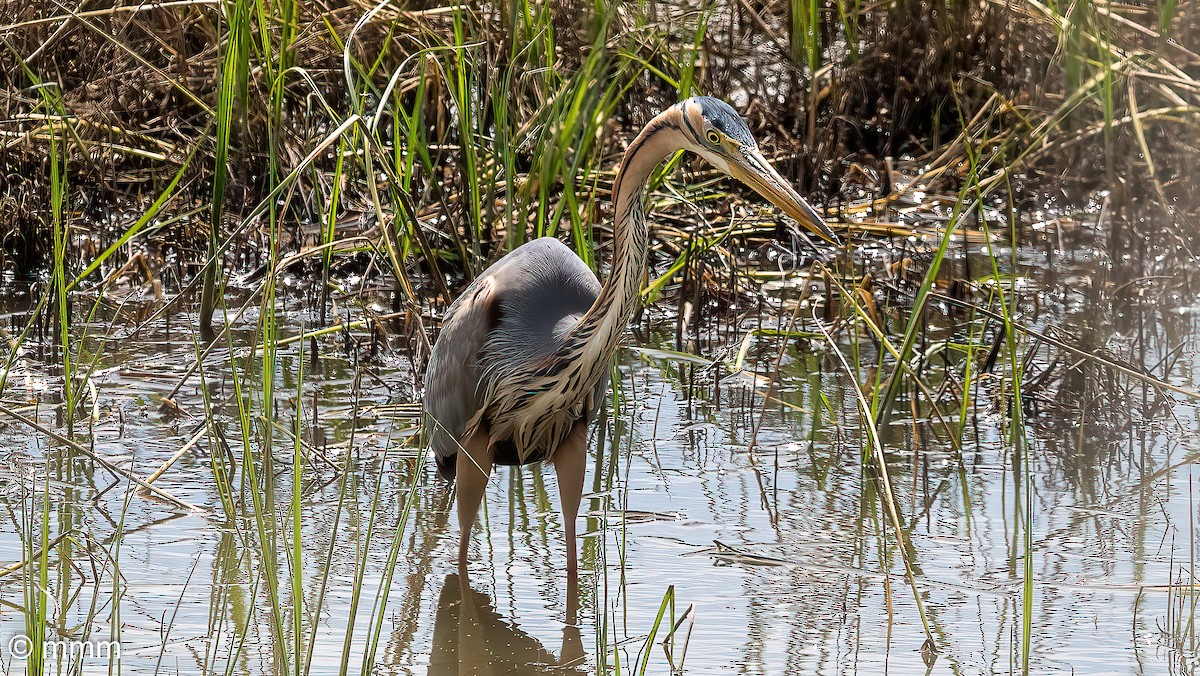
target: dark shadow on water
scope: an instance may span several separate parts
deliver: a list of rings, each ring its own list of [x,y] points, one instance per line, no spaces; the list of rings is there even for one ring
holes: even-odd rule
[[[446,579],[439,598],[433,634],[429,676],[444,676],[474,674],[545,674],[576,675],[584,673],[585,654],[579,629],[574,623],[575,596],[569,592],[568,622],[564,626],[558,658],[532,636],[524,632],[508,618],[503,617],[496,612],[488,595],[471,587],[469,580],[451,573]]]

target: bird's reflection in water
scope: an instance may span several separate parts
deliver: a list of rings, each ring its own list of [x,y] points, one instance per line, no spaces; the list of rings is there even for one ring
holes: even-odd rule
[[[583,674],[585,658],[580,631],[575,624],[577,612],[577,585],[568,585],[568,612],[558,659],[534,637],[523,631],[496,612],[488,595],[471,587],[467,578],[451,573],[446,579],[438,602],[429,672],[430,676],[514,674],[575,675]]]

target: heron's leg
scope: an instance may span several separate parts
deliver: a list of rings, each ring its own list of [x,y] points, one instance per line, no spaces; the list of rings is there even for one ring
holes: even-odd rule
[[[557,476],[566,539],[567,569],[569,581],[577,577],[576,523],[585,475],[586,461],[587,425],[581,420],[574,427],[568,436],[559,447],[553,458]]]
[[[457,510],[460,527],[460,542],[458,558],[458,565],[464,579],[471,531],[491,473],[493,451],[489,435],[484,431],[478,429],[463,439],[456,463],[456,477]]]

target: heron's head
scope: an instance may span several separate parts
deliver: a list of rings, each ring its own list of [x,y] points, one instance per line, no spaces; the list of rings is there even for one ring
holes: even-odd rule
[[[733,108],[721,100],[701,96],[688,99],[680,103],[681,131],[689,144],[689,149],[723,172],[746,184],[803,226],[827,241],[835,243],[839,240],[821,217],[768,162],[759,149],[744,121]]]

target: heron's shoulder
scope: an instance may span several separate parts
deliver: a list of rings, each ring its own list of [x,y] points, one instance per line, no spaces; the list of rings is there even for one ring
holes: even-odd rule
[[[599,283],[594,273],[578,256],[573,250],[555,238],[543,237],[521,245],[502,258],[488,270],[496,292],[501,295],[514,292],[523,294],[531,291],[559,287],[578,288],[591,294],[598,293]]]
[[[543,261],[558,263],[578,264],[586,267],[576,253],[568,246],[556,238],[547,236],[535,239],[519,246],[500,259],[495,265],[519,263],[535,263]]]

